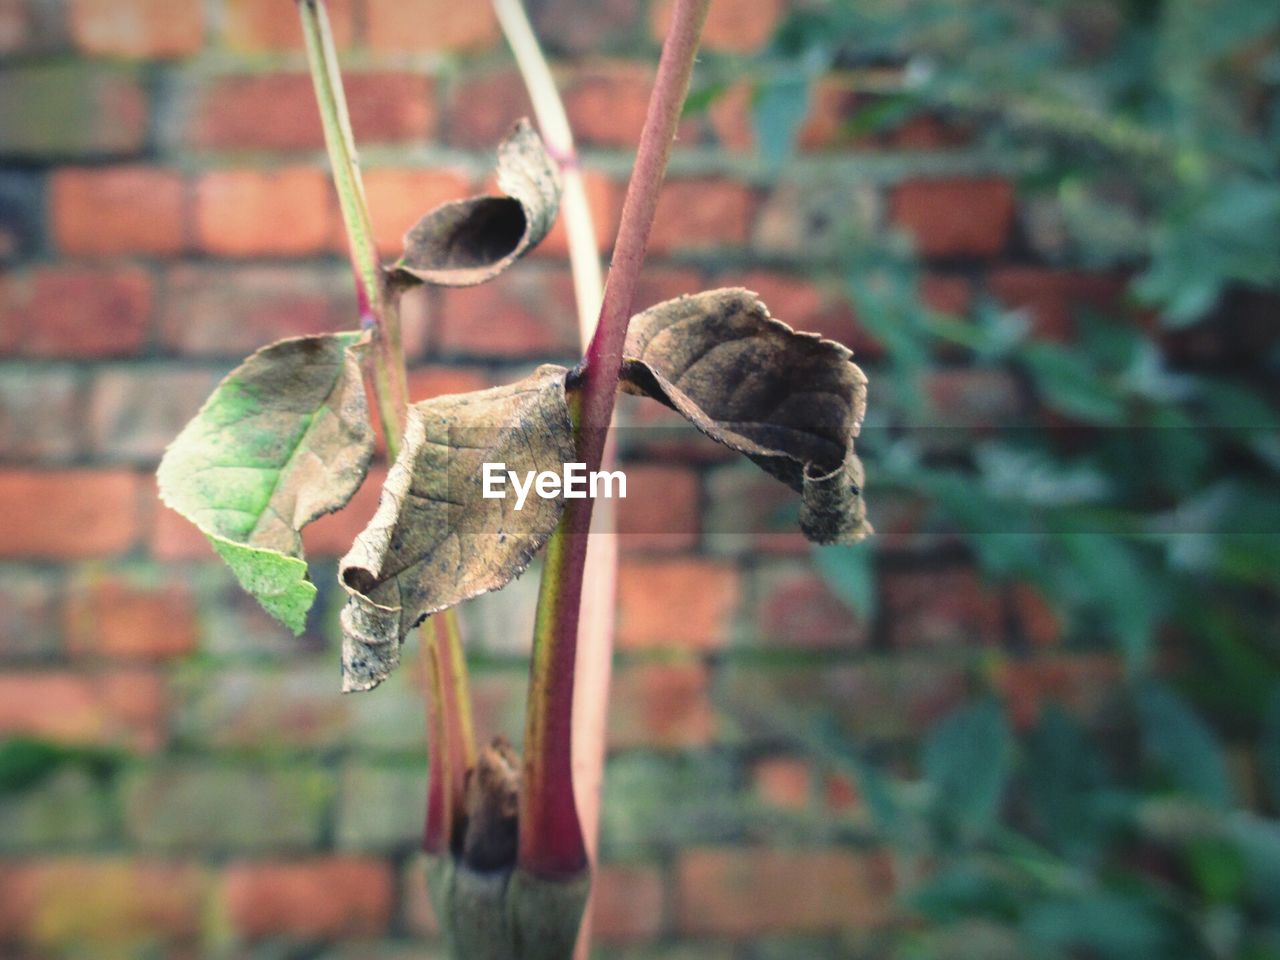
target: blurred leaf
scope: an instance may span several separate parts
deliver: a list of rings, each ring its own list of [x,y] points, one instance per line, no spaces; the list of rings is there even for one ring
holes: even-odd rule
[[[933,790],[935,807],[945,822],[956,827],[963,836],[974,838],[984,835],[995,825],[1012,763],[1012,738],[1002,706],[993,700],[986,700],[959,709],[945,717],[930,731],[923,745],[922,764],[923,776]]]
[[[1086,358],[1057,345],[1038,342],[1027,347],[1020,356],[1030,371],[1037,389],[1048,406],[1058,412],[1090,424],[1117,426],[1124,422],[1126,410],[1122,397],[1115,388],[1102,380]]]
[[[1016,920],[1037,891],[1029,886],[1026,877],[1012,870],[1007,862],[991,857],[966,857],[958,862],[945,865],[912,891],[907,903],[933,923],[946,924],[972,917],[987,917],[1002,920]]]
[[[1054,703],[1045,710],[1027,739],[1024,764],[1028,797],[1040,828],[1051,840],[1054,846],[1070,859],[1091,855],[1101,840],[1100,821],[1093,806],[1094,796],[1106,783],[1105,769],[1100,754],[1090,743],[1079,725]]]
[[[807,76],[776,79],[756,89],[753,100],[753,119],[757,149],[767,166],[775,169],[780,167],[793,155],[799,131],[808,113],[812,86]]]
[[[1101,892],[1068,899],[1046,900],[1032,906],[1023,923],[1023,933],[1043,950],[1064,951],[1071,956],[1088,956],[1106,960],[1172,960],[1176,957],[1197,956],[1185,939],[1185,930],[1172,918],[1135,896],[1106,892]]]
[[[1166,601],[1161,584],[1147,574],[1145,565],[1136,550],[1115,536],[1102,533],[1070,533],[1055,538],[1071,561],[1071,572],[1078,595],[1096,610],[1108,635],[1118,641],[1131,671],[1144,671],[1149,659],[1151,640],[1157,618],[1164,611]]]
[[[1235,800],[1224,753],[1213,733],[1184,700],[1169,688],[1152,679],[1140,685],[1135,692],[1145,757],[1177,789],[1213,808],[1224,811],[1232,807]]]
[[[877,610],[877,598],[875,575],[869,542],[846,547],[832,546],[815,548],[815,562],[818,570],[828,585],[845,604],[865,622],[874,620]]]
[[[1280,686],[1276,686],[1272,694],[1264,715],[1258,746],[1258,759],[1263,780],[1270,793],[1272,803],[1276,808],[1280,808]]]

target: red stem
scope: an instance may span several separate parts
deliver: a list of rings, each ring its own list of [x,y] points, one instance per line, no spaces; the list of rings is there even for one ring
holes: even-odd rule
[[[519,866],[541,876],[575,875],[588,864],[573,792],[571,742],[574,667],[585,558],[592,513],[592,499],[569,500],[548,550],[540,591],[525,743],[524,782],[521,792]],[[589,472],[599,469],[616,396],[624,343],[639,275],[710,0],[677,0],[670,30],[666,38],[624,206],[597,329],[588,347],[575,404],[578,454]]]

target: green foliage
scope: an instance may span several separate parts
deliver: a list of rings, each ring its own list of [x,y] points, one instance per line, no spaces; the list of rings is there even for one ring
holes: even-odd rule
[[[22,792],[38,785],[60,769],[69,766],[79,766],[98,779],[110,776],[123,760],[120,756],[108,751],[66,746],[41,740],[20,737],[0,741],[0,795]]]

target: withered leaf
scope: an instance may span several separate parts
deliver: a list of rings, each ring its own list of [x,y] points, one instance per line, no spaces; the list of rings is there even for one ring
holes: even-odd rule
[[[339,576],[351,597],[342,612],[344,691],[369,689],[380,683],[397,663],[402,639],[425,617],[474,596],[501,587],[522,572],[555,529],[564,501],[531,495],[517,511],[515,497],[483,498],[482,464],[500,463],[523,476],[526,471],[560,470],[575,458],[575,446],[565,394],[565,368],[545,364],[524,380],[498,388],[425,400],[410,407],[402,449],[386,480],[378,510],[341,563]]]
[[[392,269],[422,282],[448,286],[468,286],[483,283],[498,275],[544,238],[558,213],[561,191],[560,177],[541,139],[526,118],[519,120],[498,148],[497,183],[504,196],[480,196],[447,203],[426,214],[405,236],[405,253]]]
[[[819,543],[851,543],[870,534],[862,498],[863,470],[853,448],[865,411],[866,379],[847,348],[813,334],[800,333],[771,316],[756,294],[738,287],[707,292],[661,303],[632,318],[624,350],[623,389],[652,397],[672,407],[712,439],[741,452],[803,495],[799,522],[807,537]]]
[[[273,615],[300,634],[317,589],[307,578],[300,531],[310,522],[345,505],[366,476],[374,447],[360,367],[358,333],[287,338],[257,351],[230,373],[168,448],[158,470],[160,496],[165,503],[199,527],[242,584]]]

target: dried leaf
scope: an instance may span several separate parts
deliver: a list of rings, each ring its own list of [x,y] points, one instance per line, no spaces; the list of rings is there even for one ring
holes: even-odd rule
[[[735,288],[712,291],[661,303],[632,318],[624,350],[623,389],[653,397],[678,411],[709,437],[743,453],[802,494],[800,524],[808,538],[820,543],[854,543],[870,533],[862,497],[863,471],[853,447],[865,410],[866,379],[847,348],[813,334],[799,333],[769,315],[766,306],[750,291]]]
[[[242,584],[269,612],[300,634],[317,589],[307,578],[300,531],[306,524],[345,505],[366,476],[374,445],[359,362],[359,333],[288,338],[259,350],[228,375],[167,450],[158,471],[161,500],[199,527]]]
[[[480,196],[444,204],[423,217],[405,236],[405,253],[393,268],[419,281],[446,286],[467,286],[479,284],[496,277],[542,239],[552,226],[560,204],[561,182],[542,141],[526,119],[519,120],[498,147],[497,186],[506,196]]]
[[[545,364],[523,381],[499,388],[431,399],[410,406],[402,450],[387,478],[377,513],[341,562],[340,577],[351,597],[342,613],[344,691],[371,689],[383,680],[398,661],[400,646],[408,632],[427,616],[482,593],[499,588],[521,573],[555,528],[564,500],[530,496],[518,512],[515,498],[485,499],[482,495],[482,463],[502,462],[515,472],[561,470],[563,463],[575,460],[575,448],[565,393],[565,368]]]

